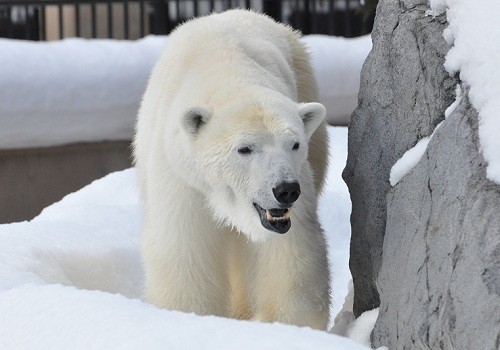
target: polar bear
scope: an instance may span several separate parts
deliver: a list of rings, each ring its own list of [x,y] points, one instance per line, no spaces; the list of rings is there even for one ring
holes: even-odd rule
[[[329,317],[330,289],[326,242],[317,215],[317,199],[324,180],[327,163],[327,138],[324,120],[325,108],[317,102],[318,95],[308,55],[296,32],[264,15],[244,10],[233,10],[192,20],[180,26],[169,36],[165,50],[153,70],[139,111],[134,144],[134,156],[143,204],[142,252],[145,274],[145,300],[159,307],[201,314],[283,323],[326,329]]]

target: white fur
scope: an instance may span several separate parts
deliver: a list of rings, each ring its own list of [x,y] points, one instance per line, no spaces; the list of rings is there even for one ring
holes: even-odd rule
[[[327,143],[324,123],[325,109],[317,100],[316,88],[307,53],[298,40],[298,34],[264,16],[249,11],[234,10],[197,19],[182,25],[173,33],[163,54],[154,68],[139,112],[134,151],[144,206],[143,243],[142,249],[146,276],[145,289],[146,300],[160,307],[198,313],[267,321],[277,321],[326,329],[329,313],[329,276],[324,235],[316,215],[317,197],[323,182],[326,165]],[[302,193],[292,209],[292,227],[284,235],[263,228],[253,202],[267,209],[278,207],[272,189],[282,181],[299,181]],[[238,149],[250,147],[252,154],[239,154]],[[299,150],[291,150],[296,142],[300,144]]]

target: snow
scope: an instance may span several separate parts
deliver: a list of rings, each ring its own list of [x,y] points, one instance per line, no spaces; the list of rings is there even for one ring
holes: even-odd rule
[[[394,186],[407,174],[416,166],[422,157],[424,155],[431,137],[430,135],[419,140],[417,144],[413,147],[405,152],[401,158],[395,163],[391,169],[389,178],[391,186]]]
[[[136,41],[68,39],[52,42],[36,42],[4,39],[0,39],[0,109],[0,148],[19,148],[57,145],[74,142],[130,139],[135,122],[135,116],[140,98],[145,89],[150,70],[160,54],[166,38],[150,36]]]
[[[183,313],[159,309],[140,301],[140,287],[143,279],[139,251],[139,239],[141,214],[134,168],[108,175],[48,207],[32,221],[0,225],[0,336],[1,350],[20,349],[162,349],[166,348],[241,349],[344,349],[355,350],[368,348],[343,337],[310,329],[278,324],[267,324]],[[347,157],[347,128],[328,128],[331,141],[331,165],[324,193],[320,200],[320,218],[327,234],[333,279],[333,295],[332,316],[340,311],[350,277],[348,267],[350,202],[347,189],[340,176]],[[356,321],[348,326],[350,336],[366,343],[374,317],[362,316]]]
[[[500,24],[497,11],[498,0],[435,0],[430,2],[434,11],[445,11],[449,25],[444,34],[445,39],[453,45],[446,57],[445,67],[452,76],[459,71],[461,80],[469,86],[469,97],[472,104],[479,114],[479,141],[483,156],[488,164],[486,171],[487,178],[500,185],[500,98],[500,72],[498,68],[500,64]]]
[[[372,310],[365,312],[358,317],[354,322],[352,322],[347,330],[347,336],[351,339],[355,341],[363,344],[369,347],[371,346],[370,337],[371,333],[373,329],[379,313],[379,308],[377,308]]]
[[[328,114],[327,118],[331,123],[347,125],[350,119],[351,114],[357,105],[357,96],[359,89],[361,68],[366,58],[372,47],[371,37],[368,35],[351,39],[322,35],[306,35],[303,40],[309,49],[312,56],[312,64],[314,68],[320,96],[320,102],[324,104]]]
[[[151,69],[159,56],[168,37],[149,36],[137,41],[69,39],[50,42],[36,42],[0,39],[0,129],[0,149],[52,146],[71,143],[113,140],[128,140],[132,138],[137,109]],[[320,90],[321,102],[327,107],[329,120],[338,124],[347,124],[351,113],[356,106],[361,66],[371,48],[371,39],[367,36],[355,39],[348,39],[316,35],[303,38],[311,52]]]

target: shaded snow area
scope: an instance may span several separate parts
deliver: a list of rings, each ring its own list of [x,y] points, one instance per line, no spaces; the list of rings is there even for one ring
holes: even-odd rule
[[[479,132],[480,144],[484,158],[488,163],[486,175],[488,179],[500,185],[500,68],[500,22],[498,18],[498,0],[431,0],[432,14],[437,14],[445,11],[449,25],[444,34],[445,39],[453,45],[446,57],[445,67],[451,75],[459,72],[461,80],[470,86],[469,95],[470,101],[479,114]]]
[[[0,350],[37,349],[289,349],[318,349],[355,350],[368,348],[349,339],[325,332],[279,324],[267,324],[161,310],[139,300],[142,275],[139,251],[139,241],[141,217],[134,169],[111,174],[70,195],[43,210],[33,221],[0,225]],[[348,267],[350,201],[346,186],[341,179],[341,172],[345,164],[347,152],[347,128],[328,128],[331,141],[331,166],[325,191],[320,201],[320,217],[327,234],[333,279],[333,296],[332,315],[337,314],[342,307],[350,278]],[[375,317],[373,313],[362,317],[346,328],[350,337],[367,345]]]
[[[0,149],[51,146],[70,143],[112,140],[128,140],[132,138],[139,101],[145,89],[149,73],[160,54],[168,37],[148,37],[135,41],[69,39],[51,42],[36,42],[0,39],[0,132]],[[339,124],[346,124],[357,103],[361,66],[371,48],[371,40],[369,36],[353,39],[348,39],[317,35],[312,35],[302,38],[312,53],[312,62],[317,75],[321,101],[327,108],[329,120]]]

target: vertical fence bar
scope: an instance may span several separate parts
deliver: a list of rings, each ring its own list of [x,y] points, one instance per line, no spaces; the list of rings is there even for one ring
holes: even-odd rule
[[[140,36],[141,38],[144,37],[144,1],[142,0],[140,0],[139,4],[140,6]]]
[[[96,38],[97,37],[97,33],[96,26],[97,26],[96,21],[96,5],[93,1],[91,4],[91,36],[92,38]]]
[[[311,3],[312,7],[311,5],[310,17],[311,16],[310,20],[311,26],[311,34],[316,34],[318,31],[317,24],[318,20],[317,15],[316,0],[312,0]]]
[[[282,5],[280,0],[263,0],[263,9],[264,13],[265,13],[277,21],[281,21],[282,17],[282,10],[281,5]]]
[[[299,0],[293,0],[291,21],[293,25],[296,29],[300,29],[302,32],[302,28],[300,14],[300,9]]]
[[[328,19],[327,33],[330,35],[333,35],[334,33],[334,24],[335,20],[334,18],[335,4],[335,0],[329,0],[329,4]]]
[[[46,40],[46,36],[45,27],[46,23],[45,18],[45,7],[43,4],[40,8],[40,40]]]
[[[251,7],[251,1],[249,0],[245,0],[245,7],[246,9],[250,9]]]
[[[107,3],[107,26],[108,38],[113,38],[113,27],[112,8],[112,4],[109,0]]]
[[[12,25],[8,25],[7,27],[7,31],[6,38],[14,38],[13,27]],[[12,20],[12,6],[8,5],[10,6],[7,6],[7,10],[6,15],[7,19],[11,24]]]
[[[210,0],[209,2],[210,12],[213,12],[214,10],[215,5],[214,0]]]
[[[64,5],[60,4],[58,6],[58,20],[59,34],[59,38],[62,39],[63,39],[64,35],[63,14],[63,6]]]
[[[24,5],[23,9],[25,14],[25,24],[24,26],[25,38],[29,40],[31,39],[31,22],[29,16],[29,10],[27,5]]]
[[[308,0],[304,0],[304,11],[303,16],[304,19],[302,25],[303,23],[303,33],[305,34],[309,34],[311,33],[311,29],[310,22],[311,24],[310,11],[310,1]]]
[[[76,36],[79,37],[80,37],[80,9],[79,4],[75,4],[74,6],[75,14],[75,28]]]
[[[175,22],[178,22],[180,19],[180,0],[175,0],[175,8],[176,12],[175,17]],[[168,7],[168,0],[167,2],[167,9]]]
[[[128,1],[123,1],[124,15],[124,33],[125,39],[129,39],[129,14],[128,5]]]
[[[197,16],[198,16],[199,9],[198,6],[198,1],[200,0],[193,0],[193,10],[195,18]]]
[[[350,38],[352,35],[352,12],[350,4],[350,0],[346,0],[345,20],[345,31],[344,36],[348,38]]]

